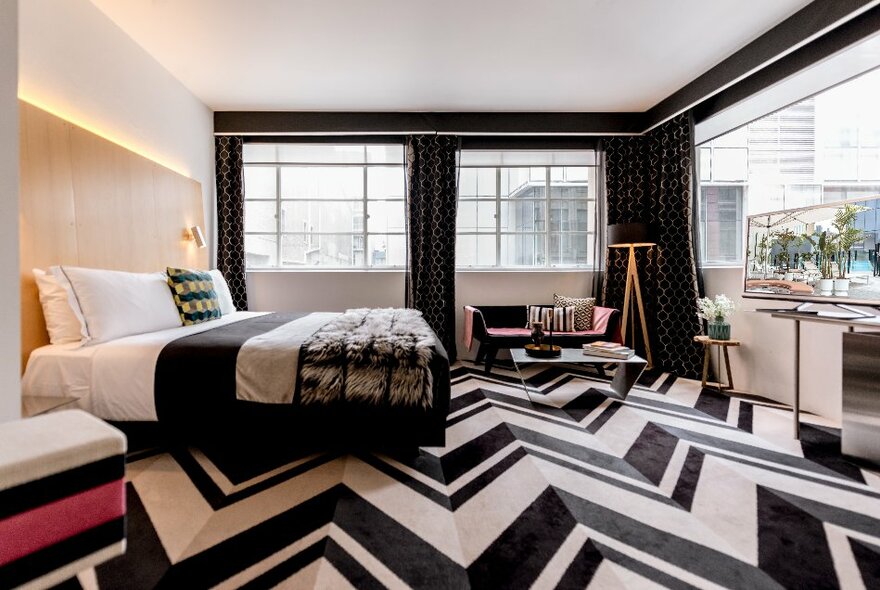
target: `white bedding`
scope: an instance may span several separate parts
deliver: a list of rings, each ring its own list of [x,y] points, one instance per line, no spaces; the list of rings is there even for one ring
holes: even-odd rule
[[[262,312],[234,312],[213,321],[126,337],[95,345],[80,347],[76,345],[48,345],[35,350],[30,356],[22,382],[23,395],[42,396],[70,395],[78,397],[78,407],[104,419],[118,421],[157,421],[154,399],[154,375],[156,362],[163,347],[177,338],[206,331],[223,325],[266,314]]]

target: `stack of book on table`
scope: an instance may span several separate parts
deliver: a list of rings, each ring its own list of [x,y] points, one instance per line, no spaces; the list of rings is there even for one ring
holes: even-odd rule
[[[583,344],[583,354],[588,355],[606,357],[614,359],[626,360],[634,356],[633,350],[619,343],[602,341]]]

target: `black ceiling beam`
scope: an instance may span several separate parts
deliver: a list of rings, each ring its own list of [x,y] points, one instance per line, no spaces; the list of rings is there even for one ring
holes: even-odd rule
[[[219,134],[262,135],[307,134],[342,134],[353,135],[377,133],[403,133],[417,131],[431,131],[421,113],[369,112],[253,111],[216,111],[214,115],[214,131]]]
[[[802,71],[852,45],[858,43],[880,31],[880,6],[876,6],[828,33],[793,52],[754,74],[707,99],[694,108],[694,119],[698,123],[711,117],[763,90]]]
[[[326,112],[304,111],[216,111],[214,115],[214,131],[218,134],[267,135],[340,134],[353,135],[378,133],[399,134],[419,132],[460,134],[503,135],[557,134],[562,135],[638,134],[642,126],[642,113],[566,112],[547,113],[445,112]]]
[[[647,131],[674,116],[702,102],[743,77],[767,65],[795,47],[839,22],[845,20],[871,4],[873,0],[815,0],[809,4],[665,99],[660,102],[646,112],[646,124],[643,131]],[[696,46],[693,51],[700,51]]]

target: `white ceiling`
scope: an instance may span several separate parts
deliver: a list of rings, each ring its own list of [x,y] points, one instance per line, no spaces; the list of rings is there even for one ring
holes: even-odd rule
[[[409,0],[91,0],[99,8],[213,110],[492,111],[645,111],[807,4],[807,0]]]

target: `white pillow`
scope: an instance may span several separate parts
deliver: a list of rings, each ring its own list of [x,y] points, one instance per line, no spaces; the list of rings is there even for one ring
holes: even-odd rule
[[[60,286],[64,288],[67,293],[69,306],[81,325],[80,331],[81,335],[81,343],[86,343],[90,338],[87,325],[84,316],[72,287],[66,275],[62,272],[61,267],[56,265],[49,267],[48,272],[54,277]]]
[[[54,275],[37,268],[32,270],[39,293],[39,298],[42,308],[50,343],[55,344],[64,344],[80,342],[88,336],[83,323],[72,308],[69,301],[69,291],[62,286]]]
[[[236,308],[231,295],[227,282],[222,274],[219,270],[210,270],[214,285],[214,289],[217,295],[220,304],[221,314],[225,315],[236,312]]]
[[[130,335],[151,332],[181,326],[181,320],[164,273],[135,273],[64,266],[60,269],[70,282],[83,314],[90,338],[90,343],[100,343]]]

